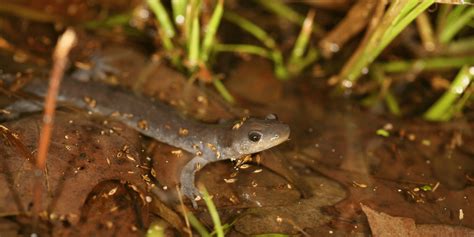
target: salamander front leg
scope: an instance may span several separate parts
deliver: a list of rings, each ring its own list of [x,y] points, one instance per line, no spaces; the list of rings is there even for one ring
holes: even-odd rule
[[[182,192],[184,196],[188,197],[192,202],[193,207],[197,209],[197,204],[195,198],[200,195],[200,191],[196,188],[195,183],[195,175],[197,171],[205,166],[205,165],[210,162],[202,157],[196,156],[186,164],[183,168],[181,172],[180,180],[181,186],[181,192]]]

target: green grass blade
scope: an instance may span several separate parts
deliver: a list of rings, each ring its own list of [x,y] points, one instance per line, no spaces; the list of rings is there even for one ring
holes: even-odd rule
[[[273,50],[276,46],[274,39],[269,36],[264,30],[252,22],[232,12],[228,11],[227,10],[224,14],[224,19],[225,19],[233,23],[241,28],[251,34],[259,40],[267,47]]]
[[[210,20],[206,28],[206,33],[203,42],[201,53],[201,61],[203,62],[207,62],[210,52],[211,48],[215,41],[215,36],[221,20],[223,13],[223,8],[224,10],[223,4],[224,0],[219,0],[217,4]]]
[[[189,2],[187,6],[186,12],[183,33],[184,31],[184,38],[189,50],[189,47],[192,35],[192,30],[194,22],[194,19],[198,16],[199,16],[201,4],[201,0],[189,0]]]
[[[312,25],[314,20],[315,12],[314,10],[311,10],[308,14],[305,20],[299,35],[296,41],[290,56],[289,64],[300,64],[303,59],[303,56],[305,52],[308,47],[309,40],[312,32]]]
[[[219,93],[225,100],[231,104],[235,103],[235,99],[234,98],[230,93],[225,87],[221,81],[217,79],[213,79],[213,84],[216,89]]]
[[[418,1],[408,1],[404,3],[401,1],[395,1],[394,0],[393,5],[398,4],[404,4],[400,11],[396,16],[392,24],[394,25],[399,24],[399,22],[405,18],[410,12],[414,10],[418,3]]]
[[[458,101],[452,110],[452,116],[456,116],[457,114],[461,114],[463,109],[465,105],[469,103],[470,101],[473,102],[474,100],[473,91],[474,93],[474,83],[471,83],[470,87],[469,87]]]
[[[446,69],[459,68],[465,65],[474,65],[474,57],[470,56],[464,57],[443,57],[425,58],[414,60],[408,60],[394,61],[383,63],[378,63],[373,65],[373,67],[380,67],[384,72],[389,73],[396,73],[410,71],[434,70],[437,69]]]
[[[289,75],[283,61],[283,57],[280,51],[270,51],[264,48],[256,46],[250,45],[228,44],[217,44],[214,49],[217,52],[230,52],[239,53],[252,54],[271,59],[275,65],[275,73],[278,79],[287,79]],[[317,54],[310,50],[307,57],[302,62],[301,66],[304,67],[309,64],[313,62],[317,59]],[[226,100],[231,103],[235,102],[234,101],[230,94],[225,90],[220,89],[220,86],[215,85],[218,90],[224,98],[228,97]]]
[[[175,30],[172,24],[169,16],[167,12],[161,2],[161,0],[147,0],[147,3],[155,15],[155,16],[163,29],[164,29],[165,35],[167,37],[170,39],[174,37],[175,35]]]
[[[474,52],[474,37],[464,37],[464,38],[454,41],[450,42],[447,46],[446,44],[446,49],[443,51],[447,54],[459,54],[469,52]]]
[[[124,13],[126,14],[121,14],[113,15],[105,19],[101,20],[94,20],[83,23],[83,26],[89,29],[103,28],[114,27],[120,25],[127,25],[132,17],[131,13]]]
[[[451,9],[451,11],[449,11],[446,17],[446,21],[445,19],[446,25],[448,25],[454,23],[463,13],[467,6],[463,5],[459,5]]]
[[[200,187],[200,191],[202,194],[203,198],[205,202],[209,212],[211,216],[211,218],[214,224],[214,228],[218,237],[224,237],[224,233],[218,213],[214,203],[213,202],[209,194],[205,188],[204,187]]]
[[[439,39],[441,43],[447,43],[464,27],[474,19],[474,7],[471,7],[468,9],[460,16],[457,19],[447,23],[444,28],[440,35],[440,39]],[[455,8],[461,7],[463,6],[458,6]]]
[[[364,48],[360,50],[360,53],[351,58],[342,71],[339,76],[341,81],[348,81],[347,85],[353,85],[353,82],[357,80],[368,65],[374,61],[383,50],[387,47],[389,43],[421,13],[434,3],[434,0],[415,1],[409,0],[399,0],[397,1],[393,1],[384,16],[380,24],[374,30],[371,36],[370,35],[367,43],[362,46]],[[406,16],[402,18],[398,17],[402,12]],[[414,2],[418,4],[413,7]],[[411,9],[411,11],[407,11],[407,9]],[[396,20],[397,24],[393,24]]]
[[[302,25],[304,21],[304,17],[294,10],[286,5],[282,2],[278,0],[256,0],[257,4],[258,3],[271,12],[284,18],[285,18],[290,21],[297,24]]]
[[[173,13],[174,21],[176,25],[182,25],[184,22],[186,13],[187,3],[188,5],[188,0],[171,0],[171,4]]]
[[[283,234],[273,233],[269,233],[267,234],[263,234],[253,235],[253,237],[288,237],[291,235]]]
[[[171,57],[172,64],[178,67],[181,66],[177,57],[173,56],[174,47],[172,39],[175,35],[175,31],[173,26],[170,20],[169,16],[161,2],[161,0],[147,0],[148,5],[155,15],[157,19],[160,26],[158,30],[159,35],[165,49],[170,57]]]
[[[224,231],[224,234],[228,234],[227,233],[233,225],[234,224],[230,224],[226,223],[227,224],[223,224],[222,227]],[[209,234],[212,236],[213,236],[217,234],[217,231],[215,230]]]
[[[276,44],[274,40],[262,29],[258,26],[246,19],[234,13],[227,11],[224,15],[225,19],[235,24],[244,30],[248,32],[258,39],[267,47],[272,50],[270,52],[266,52],[258,47],[245,46],[241,45],[231,45],[232,48],[266,57],[269,57],[274,63],[276,76],[280,79],[288,79],[289,75],[284,63],[282,54],[279,49],[276,48]],[[219,49],[222,50],[222,47]]]
[[[0,5],[0,12],[3,13],[7,13],[12,14],[17,17],[31,20],[41,22],[48,22],[48,23],[64,21],[65,19],[64,18],[59,16],[60,15],[51,14],[45,11],[37,10],[33,10],[33,8],[31,8],[24,6],[20,6],[23,4],[17,4],[20,2],[16,1],[2,1]]]
[[[455,100],[463,93],[472,81],[474,74],[474,66],[464,66],[459,72],[456,77],[451,84],[450,88],[434,103],[425,113],[423,117],[427,120],[434,121],[444,121],[449,120],[452,116],[454,111],[451,109]]]
[[[430,6],[434,3],[434,0],[424,0],[414,7],[412,8],[410,12],[409,12],[395,24],[390,32],[383,37],[380,45],[376,51],[371,61],[372,61],[381,53],[383,49],[385,49],[392,40],[404,29],[419,15],[423,12]],[[413,7],[409,4],[407,8]],[[408,3],[417,2],[415,1],[409,1],[410,2]]]
[[[274,63],[274,67],[275,75],[276,75],[278,79],[285,80],[289,78],[289,73],[284,63],[283,56],[280,50],[273,50],[270,55],[271,55],[271,59],[272,59]]]
[[[197,13],[192,21],[193,23],[191,29],[191,34],[189,39],[188,54],[188,66],[191,70],[192,71],[197,66],[199,58],[200,50],[199,44],[200,40],[199,35],[200,31],[199,20]]]
[[[270,58],[270,51],[264,48],[258,46],[242,44],[216,44],[214,47],[214,51],[219,52],[232,52],[240,54],[252,54],[267,58]]]
[[[151,223],[146,233],[146,237],[161,237],[165,236],[164,233],[164,228],[162,227],[160,222],[156,221],[152,223]]]
[[[446,24],[446,19],[447,19],[451,9],[452,9],[452,5],[446,4],[440,4],[439,7],[438,12],[436,16],[436,31],[437,37],[439,40],[439,36],[442,31],[442,30]]]
[[[400,116],[401,114],[401,110],[399,104],[396,99],[390,91],[387,91],[386,95],[385,96],[385,100],[387,107],[392,114],[396,116]]]
[[[401,111],[399,105],[395,97],[391,92],[386,83],[390,80],[385,74],[382,68],[378,65],[373,65],[370,71],[370,75],[373,80],[380,84],[380,91],[377,96],[375,94],[364,99],[364,104],[367,106],[373,106],[380,98],[382,95],[384,100],[387,107],[392,114],[396,116],[401,116]]]
[[[304,69],[308,66],[313,63],[317,60],[319,55],[317,50],[315,48],[311,47],[308,51],[307,55],[303,58],[297,63],[290,63],[288,66],[288,71],[293,75],[297,75]]]
[[[193,212],[187,212],[186,214],[189,221],[192,227],[198,232],[200,236],[205,237],[211,237],[211,236],[206,228],[202,224],[192,213]]]

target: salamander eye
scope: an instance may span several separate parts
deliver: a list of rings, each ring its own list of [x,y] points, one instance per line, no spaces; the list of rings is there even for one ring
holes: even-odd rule
[[[249,131],[248,137],[250,141],[255,142],[259,142],[261,140],[262,136],[263,136],[261,132],[255,131],[251,131],[250,133]]]

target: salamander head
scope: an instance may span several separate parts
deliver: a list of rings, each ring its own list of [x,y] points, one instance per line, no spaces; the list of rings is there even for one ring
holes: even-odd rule
[[[290,134],[290,129],[288,125],[279,121],[275,115],[271,114],[264,119],[252,118],[245,119],[233,124],[231,142],[232,150],[240,155],[246,155],[262,151],[278,145],[287,140]]]

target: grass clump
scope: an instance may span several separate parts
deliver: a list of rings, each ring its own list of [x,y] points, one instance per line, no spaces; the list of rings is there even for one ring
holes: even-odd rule
[[[313,31],[315,12],[314,10],[310,10],[306,18],[303,18],[301,30],[293,47],[290,58],[285,59],[275,40],[263,29],[256,24],[247,19],[229,11],[225,12],[224,19],[225,19],[239,27],[243,30],[250,34],[261,42],[264,47],[260,46],[241,44],[220,44],[216,46],[216,51],[224,52],[249,53],[270,59],[273,62],[275,74],[279,79],[285,80],[300,74],[303,70],[313,63],[318,59],[318,54],[316,48],[310,46],[310,38]],[[288,9],[285,5],[285,9]],[[261,3],[265,5],[266,3]]]
[[[209,61],[216,39],[216,34],[223,14],[224,4],[223,0],[217,1],[210,19],[205,25],[201,25],[200,18],[202,0],[173,0],[171,5],[174,18],[174,22],[180,30],[179,35],[167,11],[160,0],[147,0],[148,5],[155,15],[157,20],[158,30],[163,47],[173,65],[177,68],[185,68],[187,73],[189,73],[191,78],[198,78],[203,81],[210,82],[215,86],[217,90],[228,102],[233,103],[234,99],[218,78],[211,73],[209,69]],[[179,53],[183,51],[187,53]],[[182,55],[186,55],[185,59]]]

